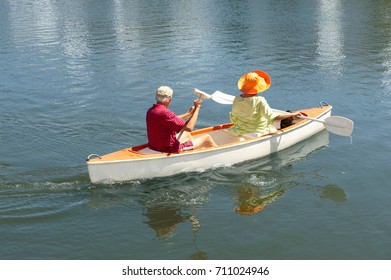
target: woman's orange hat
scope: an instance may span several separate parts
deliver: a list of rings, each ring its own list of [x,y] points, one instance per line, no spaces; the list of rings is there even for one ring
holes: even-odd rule
[[[240,91],[246,94],[250,95],[254,95],[258,93],[262,92],[266,90],[270,87],[271,83],[271,80],[269,76],[266,72],[259,70],[254,70],[245,74],[239,79],[238,83],[238,87]]]

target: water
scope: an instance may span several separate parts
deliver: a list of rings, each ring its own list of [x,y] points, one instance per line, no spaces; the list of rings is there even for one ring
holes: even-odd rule
[[[0,224],[0,259],[337,259],[391,259],[391,228],[389,171],[391,167],[389,137],[391,114],[391,1],[373,1],[180,1],[2,0],[0,4]],[[322,133],[287,150],[263,159],[205,171],[191,172],[169,177],[107,185],[90,184],[84,160],[91,153],[102,154],[145,142],[145,112],[154,101],[154,91],[160,84],[174,87],[173,111],[184,113],[196,97],[192,92],[195,87],[211,93],[216,90],[237,95],[236,82],[242,74],[253,69],[263,69],[271,75],[272,85],[265,95],[272,107],[286,110],[317,106],[323,99],[334,106],[333,113],[355,120],[355,129],[351,139]],[[229,107],[205,100],[200,115],[197,128],[228,122]]]

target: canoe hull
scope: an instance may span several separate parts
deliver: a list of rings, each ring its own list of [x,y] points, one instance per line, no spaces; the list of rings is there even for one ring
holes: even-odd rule
[[[235,143],[223,144],[216,148],[211,148],[189,151],[176,154],[153,153],[149,155],[141,153],[142,149],[134,148],[129,148],[98,158],[87,160],[87,165],[91,183],[105,183],[127,181],[157,177],[170,176],[178,173],[202,170],[235,164],[249,160],[264,157],[287,148],[312,136],[318,133],[324,129],[324,124],[313,121],[303,120],[293,126],[279,131],[275,134],[252,138],[248,137],[240,138]],[[311,115],[322,121],[331,115],[331,106],[324,106],[320,108],[313,108],[302,111],[306,113],[316,111]],[[218,143],[218,139],[227,133],[224,129],[227,125],[210,128],[202,131],[207,131]],[[194,137],[203,132],[194,131]],[[137,155],[128,155],[128,153],[134,153]]]

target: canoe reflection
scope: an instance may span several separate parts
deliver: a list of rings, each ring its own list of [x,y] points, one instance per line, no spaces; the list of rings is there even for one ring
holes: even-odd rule
[[[329,135],[327,131],[323,131],[305,141],[299,143],[285,150],[275,154],[267,158],[254,161],[240,167],[242,174],[247,173],[250,179],[248,181],[237,184],[237,191],[235,212],[243,216],[249,216],[260,212],[268,205],[283,195],[285,191],[291,187],[294,182],[288,183],[283,177],[280,171],[275,171],[278,178],[270,179],[265,179],[263,175],[274,176],[270,171],[280,170],[282,166],[290,166],[304,160],[315,151],[327,146],[329,142]],[[265,171],[270,172],[265,174]]]

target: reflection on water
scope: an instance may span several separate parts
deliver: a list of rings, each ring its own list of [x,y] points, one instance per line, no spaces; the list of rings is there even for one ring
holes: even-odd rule
[[[190,221],[191,214],[182,213],[180,209],[174,205],[166,205],[162,204],[164,205],[159,205],[153,206],[146,208],[144,215],[149,219],[145,223],[149,225],[156,233],[157,237],[162,238],[167,238],[172,236],[178,224],[186,221]]]
[[[202,180],[196,180],[187,177],[187,179],[178,179],[176,184],[172,187],[168,187],[163,184],[163,187],[160,186],[153,190],[145,193],[141,199],[141,202],[144,206],[143,214],[147,219],[144,223],[148,225],[154,231],[156,236],[163,241],[173,237],[179,225],[188,223],[191,227],[194,247],[196,252],[189,257],[192,259],[207,259],[207,253],[200,250],[197,244],[197,234],[201,228],[201,222],[196,213],[199,205],[207,202],[209,198],[209,193],[210,187]],[[186,178],[184,175],[178,177]],[[195,181],[194,185],[189,183]],[[167,179],[165,177],[163,181]]]
[[[310,138],[291,147],[265,158],[254,160],[241,164],[230,169],[228,173],[242,179],[237,179],[236,187],[237,195],[235,196],[236,202],[235,212],[243,216],[249,216],[260,212],[269,204],[281,197],[289,189],[298,185],[296,177],[301,179],[302,174],[291,174],[287,172],[292,166],[297,164],[302,161],[306,160],[314,152],[324,148],[329,144],[329,133],[325,130]],[[216,179],[222,183],[222,177]],[[229,176],[224,170],[222,174]]]
[[[341,21],[343,13],[341,2],[340,0],[320,0],[318,7],[319,11],[318,24],[319,29],[318,34],[317,50],[319,55],[319,63],[321,68],[325,69],[330,76],[336,75],[338,76],[342,75],[342,60],[344,59],[343,48],[343,33],[341,29]]]
[[[333,201],[336,203],[341,203],[346,201],[347,199],[347,195],[343,189],[335,185],[328,185],[319,189],[319,197],[322,199],[328,199]]]
[[[249,216],[260,212],[268,205],[283,195],[286,190],[296,185],[288,173],[285,177],[278,170],[282,167],[288,167],[305,159],[313,152],[327,146],[329,142],[329,134],[326,130],[312,137],[272,156],[261,159],[254,160],[231,167],[197,173],[190,173],[177,176],[176,184],[169,187],[159,187],[146,195],[143,200],[145,208],[144,215],[149,219],[145,222],[153,229],[157,237],[165,239],[172,237],[179,224],[189,222],[192,226],[192,232],[196,234],[201,228],[201,223],[195,214],[195,206],[207,203],[209,199],[209,193],[213,185],[226,183],[236,185],[236,194],[233,198],[236,206],[234,211],[243,216]],[[169,178],[159,179],[160,186],[165,186],[164,182]],[[158,180],[150,180],[153,182]]]
[[[391,17],[390,19],[391,12],[391,8],[387,6],[382,9],[381,8],[381,12],[380,23],[384,30],[382,28],[380,35],[383,38],[387,38],[389,42],[385,44],[384,48],[381,52],[380,54],[382,59],[382,64],[384,67],[383,77],[382,82],[387,91],[387,95],[391,95],[391,28],[389,24]]]
[[[243,185],[237,188],[238,195],[237,199],[238,201],[237,206],[235,210],[238,214],[245,216],[249,216],[255,213],[259,213],[264,209],[266,205],[271,203],[284,193],[284,189],[280,189],[270,193],[263,193],[262,189],[250,186]]]
[[[345,190],[341,187],[334,184],[327,184],[329,185],[322,186],[318,186],[310,185],[306,188],[321,199],[324,200],[329,200],[334,202],[338,204],[346,202],[348,200],[348,196]]]
[[[235,170],[237,170],[241,173],[249,174],[249,176],[254,175],[254,172],[259,170],[263,171],[268,170],[278,170],[279,167],[292,165],[304,160],[312,153],[316,151],[327,147],[329,143],[329,131],[324,130],[319,133],[315,135],[304,141],[298,143],[286,149],[279,152],[266,157],[250,161],[236,166]]]
[[[189,232],[194,249],[194,253],[189,256],[190,259],[207,259],[207,253],[198,248],[197,239],[197,233],[202,229],[202,223],[197,214],[197,209],[208,202],[212,185],[203,174],[194,173],[190,174],[180,174],[174,177],[155,178],[150,180],[135,181],[124,183],[120,183],[109,185],[102,185],[94,186],[89,189],[89,197],[88,206],[95,209],[109,209],[113,207],[123,207],[132,212],[141,206],[142,223],[153,230],[153,240],[155,236],[161,244],[170,244],[178,231],[182,231]]]
[[[202,230],[202,221],[197,212],[201,209],[209,202],[211,189],[215,183],[209,179],[208,173],[191,172],[193,173],[185,173],[174,176],[129,182],[118,183],[110,185],[91,185],[88,191],[89,192],[87,206],[97,210],[102,209],[106,212],[110,212],[111,208],[121,208],[136,220],[136,222],[129,221],[130,228],[137,224],[137,230],[147,233],[142,237],[163,246],[169,246],[177,236],[185,235],[189,238],[188,243],[192,245],[192,253],[187,257],[190,259],[207,259],[208,257],[206,252],[198,247],[197,235]],[[140,216],[135,219],[134,216]]]
[[[382,81],[384,85],[387,90],[387,93],[391,95],[391,41],[390,39],[390,43],[384,51],[383,56],[383,65],[384,65],[386,70],[384,71],[383,76],[383,81]]]
[[[196,233],[200,230],[201,226],[200,221],[196,215],[195,210],[193,210],[191,214],[186,213],[174,204],[156,204],[158,205],[148,207],[144,210],[144,214],[147,218],[146,224],[150,226],[154,231],[156,235],[159,239],[167,239],[173,237],[174,233],[177,228],[179,224],[188,222],[192,225],[193,241],[196,251],[196,252],[191,255],[190,259],[207,259],[207,253],[202,251],[198,249],[196,238],[197,238]]]

